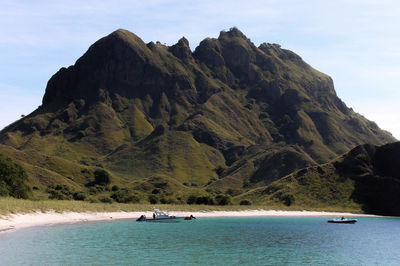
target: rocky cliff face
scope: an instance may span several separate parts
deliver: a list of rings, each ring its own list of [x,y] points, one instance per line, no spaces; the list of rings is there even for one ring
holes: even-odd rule
[[[336,95],[331,78],[308,65],[298,55],[275,44],[262,43],[258,48],[238,29],[234,28],[227,32],[223,31],[217,39],[206,37],[192,53],[187,39],[183,38],[170,47],[157,43],[145,43],[137,36],[127,30],[118,30],[94,43],[82,57],[72,66],[60,69],[48,82],[42,106],[29,115],[4,129],[0,135],[0,143],[22,150],[33,149],[44,154],[61,157],[85,165],[102,166],[121,178],[128,180],[145,178],[155,174],[164,175],[191,186],[200,186],[212,191],[221,191],[232,187],[241,191],[269,183],[297,169],[328,161],[357,145],[365,143],[381,144],[395,140],[390,134],[378,128],[376,124],[349,109]]]

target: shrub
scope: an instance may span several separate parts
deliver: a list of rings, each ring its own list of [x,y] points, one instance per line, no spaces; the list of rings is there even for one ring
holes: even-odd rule
[[[231,197],[229,195],[225,195],[221,194],[215,197],[216,200],[218,205],[227,205],[231,204]]]
[[[77,192],[73,193],[73,199],[76,200],[84,201],[86,199],[87,195],[83,192]]]
[[[63,191],[67,192],[67,193],[71,191],[70,187],[69,187],[66,185],[57,185],[53,188],[56,190]]]
[[[202,196],[197,197],[193,195],[189,196],[186,202],[190,205],[193,204],[215,205],[216,203],[219,205],[227,205],[231,203],[231,197],[226,195],[218,195],[215,199],[208,195]]]
[[[98,192],[98,190],[94,187],[90,187],[89,189],[89,193],[92,195],[99,193]]]
[[[187,204],[191,205],[196,203],[196,201],[197,197],[193,195],[190,195],[187,200]]]
[[[0,154],[0,196],[9,196],[17,198],[23,198],[25,199],[29,197],[31,193],[31,189],[26,183],[28,177],[24,168],[19,165],[14,163],[10,158],[4,156],[4,155]]]
[[[99,200],[93,197],[90,197],[86,200],[89,201],[91,203],[98,203],[99,201]]]
[[[160,194],[161,190],[160,192],[160,189],[156,188],[157,189],[153,189],[151,193],[154,194]]]
[[[148,198],[148,199],[151,205],[152,204],[157,204],[158,202],[158,198],[154,195],[150,195]]]
[[[2,180],[0,182],[0,196],[9,196],[9,189],[6,183]]]
[[[125,191],[120,190],[115,192],[110,196],[117,202],[120,203],[130,203],[128,202],[134,203],[138,203],[140,200],[139,196],[138,196],[134,194],[128,192],[130,191],[123,190]]]
[[[164,197],[160,199],[160,203],[165,204],[177,204],[178,202],[176,198],[172,197]]]
[[[46,191],[50,194],[49,197],[49,199],[65,200],[69,200],[73,198],[73,191],[69,186],[65,185],[55,185],[57,186],[49,185]]]
[[[127,194],[124,199],[124,202],[127,203],[139,203],[140,201],[140,197],[138,195],[134,194],[130,193],[132,194]]]
[[[115,185],[111,187],[113,188],[111,190],[113,191],[117,191],[121,189],[116,185]]]
[[[115,200],[116,202],[121,203],[130,203],[128,202],[134,203],[138,203],[140,200],[139,196],[135,194],[131,193],[127,190],[118,190],[111,194],[111,198]]]
[[[100,185],[97,185],[97,184],[89,188],[89,193],[93,195],[95,194],[102,193],[106,190],[104,186]]]
[[[126,194],[127,193],[125,193],[122,191],[117,191],[113,193],[112,192],[111,199],[112,197],[115,201],[120,203],[124,202],[124,198]]]
[[[246,199],[242,200],[241,200],[239,204],[242,205],[252,205],[251,201],[250,201]]]
[[[281,199],[286,206],[290,206],[294,203],[295,199],[293,195],[291,194],[284,194],[281,198]]]
[[[231,196],[235,196],[240,194],[240,191],[233,189],[232,190],[231,188],[227,190],[226,193],[227,194]]]
[[[95,179],[94,183],[99,185],[104,186],[109,185],[111,182],[111,178],[110,174],[106,171],[101,169],[99,169],[94,172],[94,177]]]
[[[196,199],[196,204],[212,205],[214,205],[215,204],[214,199],[209,196],[201,196]]]
[[[99,200],[100,201],[104,203],[112,203],[112,199],[110,197],[102,196],[104,197],[100,197]]]
[[[64,200],[68,200],[72,199],[72,196],[70,195],[64,194],[62,191],[58,190],[49,190],[48,192],[50,193],[49,198],[50,199]]]
[[[221,177],[225,169],[223,166],[219,165],[214,169],[214,170],[219,177]]]

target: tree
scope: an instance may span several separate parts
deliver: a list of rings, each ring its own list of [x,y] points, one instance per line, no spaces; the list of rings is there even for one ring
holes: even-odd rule
[[[239,204],[242,205],[251,205],[252,204],[250,200],[244,199],[242,200],[241,200]]]
[[[187,204],[192,205],[190,204],[195,204],[196,202],[197,197],[193,195],[190,195],[187,200]]]
[[[103,186],[109,185],[111,182],[111,178],[110,174],[107,171],[99,169],[94,172],[95,182],[93,183]]]
[[[152,204],[157,204],[158,202],[158,197],[157,197],[154,195],[149,195],[148,199],[151,205]]]
[[[229,195],[225,195],[221,194],[215,197],[215,201],[216,200],[218,205],[227,205],[231,204],[231,197]]]
[[[0,196],[9,196],[17,198],[22,198],[26,199],[30,196],[31,190],[29,186],[25,183],[28,178],[27,174],[24,168],[19,165],[14,163],[10,158],[4,156],[4,155],[0,154]]]

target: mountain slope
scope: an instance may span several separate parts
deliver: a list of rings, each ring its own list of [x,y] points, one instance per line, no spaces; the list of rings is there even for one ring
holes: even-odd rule
[[[286,204],[313,207],[337,207],[344,209],[360,210],[369,213],[400,216],[400,175],[398,168],[400,161],[400,141],[382,146],[376,146],[368,144],[358,146],[347,153],[328,163],[317,166],[302,169],[264,187],[260,187],[256,189],[238,197],[260,202],[281,202]]]
[[[0,143],[22,151],[33,150],[43,155],[60,157],[73,163],[95,167],[103,167],[122,180],[142,180],[154,175],[161,175],[175,180],[179,183],[206,189],[210,192],[221,193],[232,187],[242,192],[270,183],[300,168],[326,162],[362,143],[380,144],[395,141],[389,133],[378,128],[376,124],[349,109],[336,95],[331,78],[308,65],[296,54],[277,45],[264,43],[257,47],[238,29],[233,28],[227,32],[222,31],[217,39],[206,37],[192,53],[186,39],[182,38],[174,45],[169,47],[158,43],[145,43],[137,36],[127,30],[118,30],[94,43],[82,57],[72,66],[60,69],[48,82],[42,105],[32,113],[4,129],[0,134]]]

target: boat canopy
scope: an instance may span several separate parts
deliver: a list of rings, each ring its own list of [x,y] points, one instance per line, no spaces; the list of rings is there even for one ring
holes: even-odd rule
[[[169,213],[167,211],[157,210],[159,209],[154,209],[154,213],[156,217],[169,217]]]

